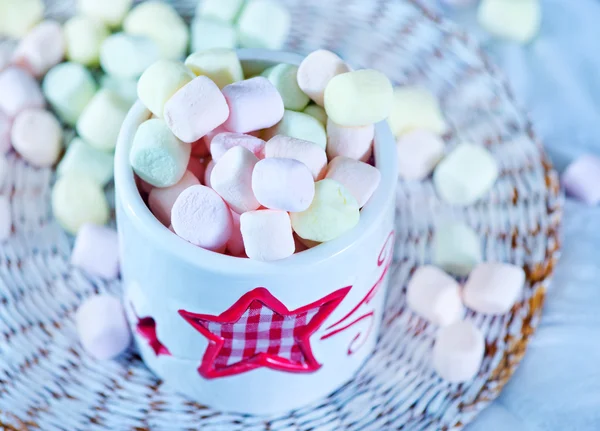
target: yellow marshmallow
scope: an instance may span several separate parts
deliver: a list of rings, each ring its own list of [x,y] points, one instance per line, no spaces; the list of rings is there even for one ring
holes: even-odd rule
[[[479,6],[478,15],[478,20],[481,26],[494,36],[511,40],[522,43],[526,43],[532,40],[539,32],[541,20],[541,8],[539,0],[483,0]]]
[[[196,76],[206,76],[215,82],[220,89],[232,83],[244,80],[244,76],[240,61],[235,50],[223,48],[216,48],[197,52],[192,54],[186,59],[185,64]]]
[[[447,125],[441,111],[437,100],[433,94],[427,90],[421,87],[398,87],[394,89],[394,94],[392,107],[388,121],[393,133],[396,137],[417,129],[424,129],[439,135],[444,134],[447,129]]]
[[[169,99],[180,89],[191,81],[195,76],[184,64],[175,61],[161,60],[152,65],[143,73],[138,82],[138,97],[142,102],[152,113],[158,117],[163,117],[164,106]]]
[[[44,5],[42,0],[0,0],[0,37],[5,36],[17,39],[26,35],[29,30],[42,20],[44,11]]]
[[[79,0],[78,2],[79,10],[83,15],[91,17],[101,21],[111,28],[118,27],[122,22],[125,16],[133,4],[133,0]]]
[[[75,16],[66,22],[64,26],[64,31],[66,43],[67,58],[71,61],[79,63],[86,66],[95,66],[99,65],[100,48],[105,39],[109,36],[109,32],[106,26],[100,21],[90,18],[82,16]]]

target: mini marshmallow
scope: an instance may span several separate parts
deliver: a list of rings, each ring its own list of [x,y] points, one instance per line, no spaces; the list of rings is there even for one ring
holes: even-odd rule
[[[460,321],[441,328],[438,332],[432,354],[432,363],[435,370],[442,378],[452,383],[459,383],[468,381],[474,378],[479,371],[484,355],[485,349],[485,345],[483,333],[469,321]]]
[[[523,290],[525,282],[525,273],[522,268],[511,264],[487,262],[479,264],[471,273],[463,289],[463,298],[466,306],[480,313],[499,315],[509,312],[519,298]]]
[[[584,202],[589,205],[597,205],[600,201],[600,187],[597,186],[600,184],[600,158],[592,155],[584,155],[569,165],[562,175],[562,182],[568,195]]]
[[[440,197],[450,204],[464,206],[474,203],[490,191],[499,175],[499,168],[492,154],[485,147],[463,142],[455,148],[447,157],[438,164],[433,175],[433,181]]]
[[[121,301],[112,295],[97,295],[89,298],[81,305],[77,311],[75,318],[77,329],[81,343],[86,352],[95,358],[101,360],[113,359],[123,353],[131,343],[132,336],[130,330]]]
[[[128,107],[116,93],[106,89],[101,89],[91,100],[81,114],[77,122],[76,129],[79,135],[88,143],[99,150],[110,151],[114,150],[117,141],[121,126],[128,112]]]
[[[541,6],[539,0],[483,0],[480,4],[477,17],[480,25],[487,31],[496,37],[508,39],[521,43],[526,43],[531,41],[539,32],[541,21]]]
[[[398,137],[408,132],[418,129],[428,130],[434,134],[441,135],[445,133],[448,127],[442,113],[438,102],[434,95],[426,89],[421,87],[396,87],[394,91],[392,107],[388,120],[390,126],[394,135]]]
[[[229,116],[229,108],[226,100],[216,84],[206,76],[198,76],[179,90],[170,98],[164,106],[164,115],[166,123],[177,138],[187,143],[192,143],[198,140],[225,122]]]
[[[126,17],[123,24],[123,29],[126,33],[134,35],[146,36],[153,40],[159,48],[162,58],[169,60],[177,60],[182,58],[185,54],[187,50],[189,39],[189,31],[187,25],[174,8],[168,3],[157,1],[147,1],[137,5]]]
[[[138,97],[142,102],[155,116],[159,117],[163,116],[164,107],[167,102],[176,92],[194,79],[195,75],[183,64],[174,61],[160,60],[148,68],[141,76],[138,83]]]
[[[219,161],[228,150],[236,146],[242,146],[250,151],[259,159],[263,159],[266,144],[263,140],[250,135],[231,133],[225,132],[227,133],[221,133],[215,136],[211,141],[210,150],[212,158],[215,162]]]
[[[227,243],[226,247],[227,253],[233,256],[238,257],[245,257],[245,250],[244,243],[241,231],[240,220],[240,215],[233,211],[231,211],[232,219],[232,233],[230,238]]]
[[[91,17],[102,22],[109,27],[114,28],[119,27],[133,4],[133,0],[104,0],[100,1],[96,0],[78,0],[79,12],[86,16]]]
[[[42,0],[2,0],[0,3],[0,37],[5,36],[12,38],[19,39],[26,35],[29,30],[42,20],[44,13],[44,4]]]
[[[205,135],[203,139],[202,140],[204,143],[205,148],[210,152],[210,147],[214,138],[218,135],[224,133],[229,133],[227,129],[226,130],[223,126],[219,126],[214,130]],[[198,151],[200,151],[199,148]]]
[[[89,176],[76,173],[71,173],[58,178],[52,190],[52,207],[54,215],[59,224],[68,232],[76,235],[82,225],[88,223],[99,225],[103,225],[107,223],[110,216],[108,203],[101,186]]]
[[[75,125],[79,117],[96,92],[97,88],[94,80],[88,69],[78,63],[66,62],[53,67],[46,76],[43,82],[43,91],[45,96],[55,111],[64,122],[71,126]]]
[[[372,153],[372,143],[374,136],[374,125],[370,125],[354,127],[346,127],[338,125],[329,119],[327,123],[327,154],[330,159],[341,156],[365,162],[369,159]]]
[[[238,20],[238,36],[240,45],[245,48],[261,48],[275,50],[281,49],[289,33],[291,26],[291,18],[290,14],[287,10],[280,2],[273,0],[250,0],[242,10]]]
[[[206,76],[215,82],[219,88],[223,88],[228,85],[243,80],[244,75],[240,61],[234,49],[216,48],[193,53],[186,59],[185,64],[196,76]]]
[[[230,206],[232,210],[240,214],[248,211],[252,211],[258,209],[260,205],[253,193],[252,188],[252,172],[259,159],[252,152],[241,146],[235,146],[226,152],[219,160],[212,171],[210,178],[210,182],[211,186],[223,199]]]
[[[100,52],[101,46],[105,39],[109,36],[109,32],[107,28],[103,23],[92,18],[81,16],[75,16],[67,21],[64,26],[64,32],[66,44],[66,55],[68,60],[90,67],[97,66],[99,63]]]
[[[232,234],[233,226],[231,212],[223,200],[213,189],[200,185],[186,188],[178,197],[172,209],[171,219],[173,228],[177,235],[189,242],[205,249],[215,251],[223,249]]]
[[[12,229],[12,219],[11,204],[9,198],[5,196],[0,195],[0,241],[4,242],[10,237]]]
[[[244,0],[204,0],[199,2],[196,11],[196,16],[232,23],[235,21],[240,12],[244,2]]]
[[[188,163],[187,170],[191,172],[198,180],[201,183],[204,179],[206,168],[205,164],[199,159],[194,157],[190,157],[190,159]]]
[[[206,166],[205,174],[204,179],[204,184],[207,186],[212,188],[211,182],[210,181],[212,173],[213,170],[216,164],[213,160],[210,160]]]
[[[422,266],[416,270],[408,284],[407,289],[407,303],[412,310],[435,325],[446,326],[461,320],[464,314],[464,310],[460,293],[460,287],[456,280],[441,270],[433,266]]]
[[[306,94],[319,106],[324,106],[324,96],[325,90],[331,79],[336,76],[345,73],[350,72],[350,68],[342,59],[332,52],[320,49],[311,53],[302,61],[299,67],[297,77],[298,84],[302,91]]]
[[[109,280],[113,280],[117,278],[119,274],[120,263],[119,252],[119,242],[116,230],[107,227],[90,224],[85,224],[79,228],[71,255],[71,264],[74,266],[83,270],[89,274]]]
[[[114,155],[97,149],[86,143],[83,139],[76,137],[70,143],[64,156],[57,167],[57,171],[58,177],[72,173],[77,173],[83,175],[88,175],[93,178],[96,182],[102,186],[106,186],[113,178],[114,166]]]
[[[192,51],[196,52],[218,48],[225,49],[234,49],[237,45],[237,37],[236,28],[230,23],[222,22],[208,19],[196,18],[191,25],[191,41]]]
[[[315,104],[311,104],[305,108],[303,112],[313,117],[319,121],[323,126],[327,125],[328,118],[325,109],[320,106]]]
[[[151,119],[146,121],[139,126],[135,135],[130,153],[130,162],[137,175],[143,180],[156,187],[169,187],[180,181],[186,171],[190,156],[191,146],[180,141],[170,131],[165,122],[159,119]]]
[[[174,204],[180,194],[189,187],[201,184],[194,174],[189,171],[186,171],[180,181],[174,185],[166,188],[154,188],[150,191],[148,199],[148,205],[150,209],[155,216],[163,225],[168,226],[171,224],[171,212]]]
[[[342,184],[354,197],[357,201],[360,209],[366,204],[379,185],[381,177],[379,170],[371,165],[366,163],[345,157],[336,157],[329,163],[327,171],[326,178],[334,180]]]
[[[262,76],[266,77],[277,89],[281,95],[286,110],[301,111],[307,106],[310,100],[308,96],[300,89],[297,78],[298,72],[298,67],[290,64],[283,64],[283,63],[269,68],[263,72]]]
[[[265,147],[265,157],[270,158],[274,157],[281,158],[289,158],[297,160],[301,162],[307,166],[312,175],[315,180],[322,178],[327,162],[327,157],[324,150],[318,145],[312,142],[306,141],[285,136],[278,135],[269,140]]]
[[[312,175],[307,166],[297,160],[286,158],[267,158],[257,163],[252,174],[252,189],[257,200],[263,206],[270,209],[297,212],[305,211],[310,205],[315,195],[315,187]]]
[[[11,137],[13,146],[18,153],[29,163],[38,167],[48,167],[53,165],[58,160],[62,147],[62,128],[60,124],[53,114],[45,110],[39,109],[29,109],[20,113],[15,120],[12,129]]]
[[[115,33],[107,38],[102,44],[100,51],[100,63],[104,71],[109,74],[118,78],[125,79],[134,79],[140,77],[144,71],[158,60],[160,55],[159,50],[157,46],[152,39],[144,36],[132,35],[124,33]]]
[[[138,99],[137,90],[137,79],[127,79],[119,78],[109,75],[103,74],[100,78],[100,85],[102,89],[105,89],[117,94],[122,101],[124,106],[132,107]]]
[[[396,144],[399,170],[399,176],[406,180],[414,180],[421,181],[431,174],[435,167],[444,156],[444,141],[437,135],[425,129],[417,129],[400,136]]]
[[[295,232],[302,238],[319,242],[331,241],[349,231],[358,224],[360,216],[359,206],[356,200],[344,186],[338,182],[330,179],[325,179],[315,183],[315,197],[309,208],[305,211],[291,214],[292,225]]]
[[[4,154],[8,152],[12,147],[11,140],[12,120],[5,114],[0,110],[0,154]]]
[[[459,222],[447,222],[437,226],[434,236],[432,246],[432,260],[435,265],[456,276],[466,276],[482,259],[482,249],[481,240],[477,233],[466,224]]]
[[[14,53],[13,62],[25,68],[34,76],[39,78],[47,73],[49,69],[53,67],[62,61],[65,55],[66,45],[64,33],[60,24],[54,21],[44,21],[31,30],[20,42]]]
[[[389,116],[392,105],[393,95],[393,88],[388,78],[379,71],[370,70],[360,70],[337,75],[330,80],[325,90],[324,97],[324,106],[330,120],[341,126],[351,127],[364,126],[382,121]]]
[[[240,216],[240,227],[247,256],[251,259],[262,261],[274,261],[283,259],[292,255],[295,251],[295,244],[289,215],[285,211],[265,210],[246,212]]]
[[[312,142],[316,144],[324,150],[327,145],[327,134],[322,124],[315,118],[305,113],[285,110],[283,117],[279,123],[265,132],[265,137],[270,138],[277,135],[281,135]]]
[[[11,67],[0,73],[0,96],[0,110],[10,117],[13,118],[26,109],[41,108],[45,107],[45,101],[39,85],[36,80],[23,70],[15,67]]]
[[[278,123],[283,118],[284,112],[284,108],[283,101],[280,94],[270,81],[263,77],[256,77],[246,80],[231,84],[223,88],[223,94],[226,99],[230,109],[230,114],[229,119],[222,125],[229,131],[240,133],[246,133],[270,127]]]

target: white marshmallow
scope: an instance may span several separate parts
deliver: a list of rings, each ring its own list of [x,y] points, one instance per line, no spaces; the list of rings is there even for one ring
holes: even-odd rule
[[[291,18],[290,14],[287,10],[280,2],[273,0],[250,0],[242,10],[238,22],[238,36],[240,45],[245,48],[261,48],[275,50],[281,49],[288,35],[291,25]]]
[[[441,328],[438,332],[433,350],[432,364],[435,370],[442,378],[450,382],[455,383],[465,382],[474,378],[479,371],[483,358],[485,350],[485,343],[483,333],[469,321],[461,321]]]
[[[429,131],[422,129],[417,129],[400,136],[397,141],[396,145],[398,158],[399,176],[406,180],[414,180],[421,181],[431,174],[435,167],[444,156],[444,141],[437,135]]]
[[[421,87],[396,87],[394,93],[392,107],[388,121],[394,135],[398,137],[406,133],[416,129],[421,129],[428,130],[436,134],[441,135],[445,133],[448,127],[442,114],[437,100],[433,94],[426,89]]]
[[[487,262],[478,265],[471,273],[464,287],[463,296],[465,304],[470,308],[476,311],[487,314],[504,314],[510,311],[521,295],[525,282],[525,273],[522,268],[511,264]]]
[[[266,210],[252,211],[243,213],[240,218],[240,227],[247,256],[251,259],[263,261],[274,261],[283,259],[292,255],[295,250],[295,245],[289,216],[286,211]]]
[[[209,19],[201,19],[197,18],[192,22],[191,29],[191,44],[193,52],[198,52],[206,50],[218,48],[223,49],[234,49],[237,45],[237,35],[235,27],[231,24],[226,22],[217,21]]]
[[[311,53],[304,59],[299,67],[297,77],[298,84],[302,91],[310,97],[318,106],[324,106],[324,96],[325,90],[331,79],[340,74],[349,72],[350,68],[341,58],[332,52],[320,49]]]
[[[539,32],[541,21],[541,6],[539,0],[482,0],[479,7],[478,14],[478,22],[482,27],[494,36],[511,40],[521,43],[526,43],[531,41]]]
[[[346,157],[365,162],[368,161],[372,153],[372,143],[374,136],[374,124],[364,126],[354,127],[345,127],[338,125],[328,118],[327,127],[327,154],[330,160],[336,157],[341,156]]]
[[[112,28],[117,27],[121,24],[123,20],[133,3],[133,0],[78,0],[79,11],[84,15],[91,17],[103,22],[106,25]]]
[[[196,11],[196,16],[232,23],[235,21],[243,5],[244,0],[204,0],[199,2]]]
[[[107,38],[101,45],[100,54],[100,63],[104,71],[109,74],[118,78],[127,79],[134,79],[140,77],[144,71],[154,63],[159,60],[160,53],[158,48],[152,39],[144,36],[140,36],[123,33],[115,33]]]
[[[477,233],[466,224],[458,222],[447,222],[437,226],[432,245],[433,263],[451,274],[459,276],[466,276],[482,259],[482,251],[481,240]]]

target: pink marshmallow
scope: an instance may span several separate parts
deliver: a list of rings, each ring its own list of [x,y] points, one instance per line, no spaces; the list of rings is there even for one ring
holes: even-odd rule
[[[223,200],[213,189],[200,185],[195,185],[186,189],[180,194],[172,208],[171,217],[172,225],[176,234],[190,243],[208,250],[217,251],[223,250],[232,234],[233,226],[231,211]]]
[[[205,76],[198,76],[179,90],[165,104],[164,113],[165,121],[175,136],[182,141],[188,143],[195,142],[225,122],[229,115],[229,107],[219,88],[212,80]]]
[[[100,360],[108,360],[116,357],[125,351],[131,343],[132,336],[130,330],[121,301],[112,295],[98,295],[88,298],[79,308],[75,316],[76,326],[82,346],[90,355]]]
[[[28,109],[21,112],[16,118],[13,125],[11,134],[12,144],[15,149],[26,161],[35,166],[40,167],[48,167],[53,165],[59,158],[62,147],[62,142],[63,138],[61,125],[54,115],[47,111],[42,109]]]
[[[523,268],[508,263],[485,262],[478,265],[472,270],[467,281],[464,286],[463,293],[463,300],[466,306],[476,311],[482,313],[496,315],[508,313],[514,305],[519,299],[522,293],[526,280],[526,276]]]
[[[241,214],[240,221],[241,230],[246,252],[249,258],[262,261],[273,261],[283,259],[292,255],[295,251],[295,245],[289,214],[285,211],[267,210],[245,212],[247,213]]]
[[[12,120],[5,114],[0,110],[0,154],[6,153],[12,148],[11,141]]]
[[[45,101],[39,85],[35,79],[22,69],[15,67],[11,67],[0,73],[0,110],[10,117],[13,118],[26,109],[35,108],[44,108]]]
[[[346,157],[336,157],[329,163],[326,178],[335,180],[342,184],[356,199],[361,208],[366,204],[377,188],[380,182],[381,175],[378,169],[366,163]]]
[[[584,155],[569,165],[562,176],[562,182],[568,195],[580,200],[589,205],[597,205],[600,201],[600,158],[592,155]]]
[[[332,52],[325,50],[317,50],[308,55],[302,62],[299,67],[297,74],[297,82],[302,91],[320,106],[324,106],[324,92],[330,80],[334,77],[340,74],[349,72],[350,68],[342,59]]]
[[[252,172],[259,159],[252,152],[241,146],[236,146],[227,151],[216,164],[210,176],[210,183],[213,189],[225,200],[232,210],[239,214],[258,209],[260,205],[253,193],[252,188]]]
[[[357,127],[345,127],[338,125],[328,118],[327,127],[327,133],[328,137],[327,146],[327,154],[330,159],[341,156],[365,162],[368,160],[371,154],[372,143],[374,136],[374,125],[370,125]]]
[[[245,257],[245,249],[241,232],[240,223],[240,215],[233,211],[231,211],[232,218],[233,224],[233,229],[232,234],[227,244],[227,252],[231,255],[237,257]]]
[[[187,170],[190,171],[198,180],[201,184],[204,180],[206,168],[205,164],[201,160],[194,157],[191,157],[188,163]]]
[[[192,186],[200,184],[199,180],[193,173],[187,170],[179,182],[172,186],[164,188],[154,188],[149,192],[148,203],[149,208],[155,216],[163,225],[168,226],[171,224],[171,211],[178,197],[183,191]]]
[[[213,160],[216,162],[230,149],[236,146],[241,146],[251,151],[256,157],[260,159],[264,158],[264,149],[266,142],[256,137],[249,135],[225,132],[217,135],[212,139],[210,149]]]
[[[65,55],[66,45],[63,29],[59,23],[49,20],[41,23],[31,30],[19,43],[13,57],[13,62],[29,71],[34,76],[39,78],[46,74],[48,70],[62,61]]]
[[[258,202],[266,208],[293,212],[300,212],[308,209],[315,195],[315,187],[314,180],[310,171],[303,163],[293,159],[285,158],[270,158],[259,161],[256,165],[252,175],[252,188]]]
[[[0,241],[4,242],[10,237],[12,229],[12,219],[11,204],[9,198],[5,196],[0,195]]]
[[[117,232],[113,229],[107,227],[90,224],[86,224],[79,228],[71,256],[71,264],[76,267],[81,269],[92,275],[98,276],[108,280],[112,280],[117,278],[119,274],[120,263],[119,252],[119,242]]]
[[[204,136],[203,140],[208,151],[210,152],[210,148],[212,141],[217,135],[228,132],[228,130],[226,129],[221,125]]]
[[[318,180],[323,178],[327,161],[327,157],[325,151],[318,145],[312,142],[280,135],[277,135],[270,139],[265,146],[265,154],[266,158],[289,158],[297,160],[305,164],[308,168],[312,175],[314,180]]]
[[[206,166],[205,174],[204,179],[204,184],[208,187],[212,187],[210,179],[211,179],[212,172],[215,166],[215,162],[211,159]]]
[[[227,130],[238,133],[246,133],[274,126],[283,118],[284,112],[284,104],[279,92],[267,78],[261,77],[257,77],[228,85],[222,90],[229,106],[230,112],[229,119],[223,124]]]

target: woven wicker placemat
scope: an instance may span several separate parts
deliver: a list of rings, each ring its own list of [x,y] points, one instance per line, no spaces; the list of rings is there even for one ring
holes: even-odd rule
[[[146,368],[133,350],[114,362],[98,362],[87,356],[78,344],[73,322],[74,311],[86,296],[98,292],[120,293],[119,282],[110,283],[88,276],[68,264],[72,241],[53,220],[48,199],[53,172],[30,167],[14,155],[10,155],[11,173],[1,193],[11,195],[14,219],[13,236],[0,250],[0,429],[53,431],[142,430],[434,430],[461,429],[497,395],[514,372],[539,321],[546,288],[560,252],[558,234],[563,205],[556,173],[552,170],[525,114],[519,109],[498,70],[492,66],[474,42],[450,24],[433,15],[411,0],[285,0],[293,15],[294,26],[287,48],[303,53],[322,47],[337,51],[355,66],[374,67],[386,73],[398,84],[422,84],[438,94],[452,130],[446,137],[449,149],[464,139],[485,146],[496,156],[502,173],[489,196],[467,208],[451,208],[438,199],[431,182],[398,184],[396,256],[382,334],[376,351],[353,381],[328,398],[300,410],[275,417],[262,418],[219,412],[184,399],[156,379]],[[486,333],[486,355],[479,375],[469,384],[448,384],[435,375],[428,360],[436,329],[405,308],[404,287],[415,267],[429,260],[431,241],[437,223],[450,219],[466,221],[482,235],[485,259],[513,262],[526,268],[527,288],[510,314],[495,317],[467,314]],[[64,17],[73,10],[73,1],[47,1],[49,16]],[[182,14],[190,17],[196,2],[173,1]]]

